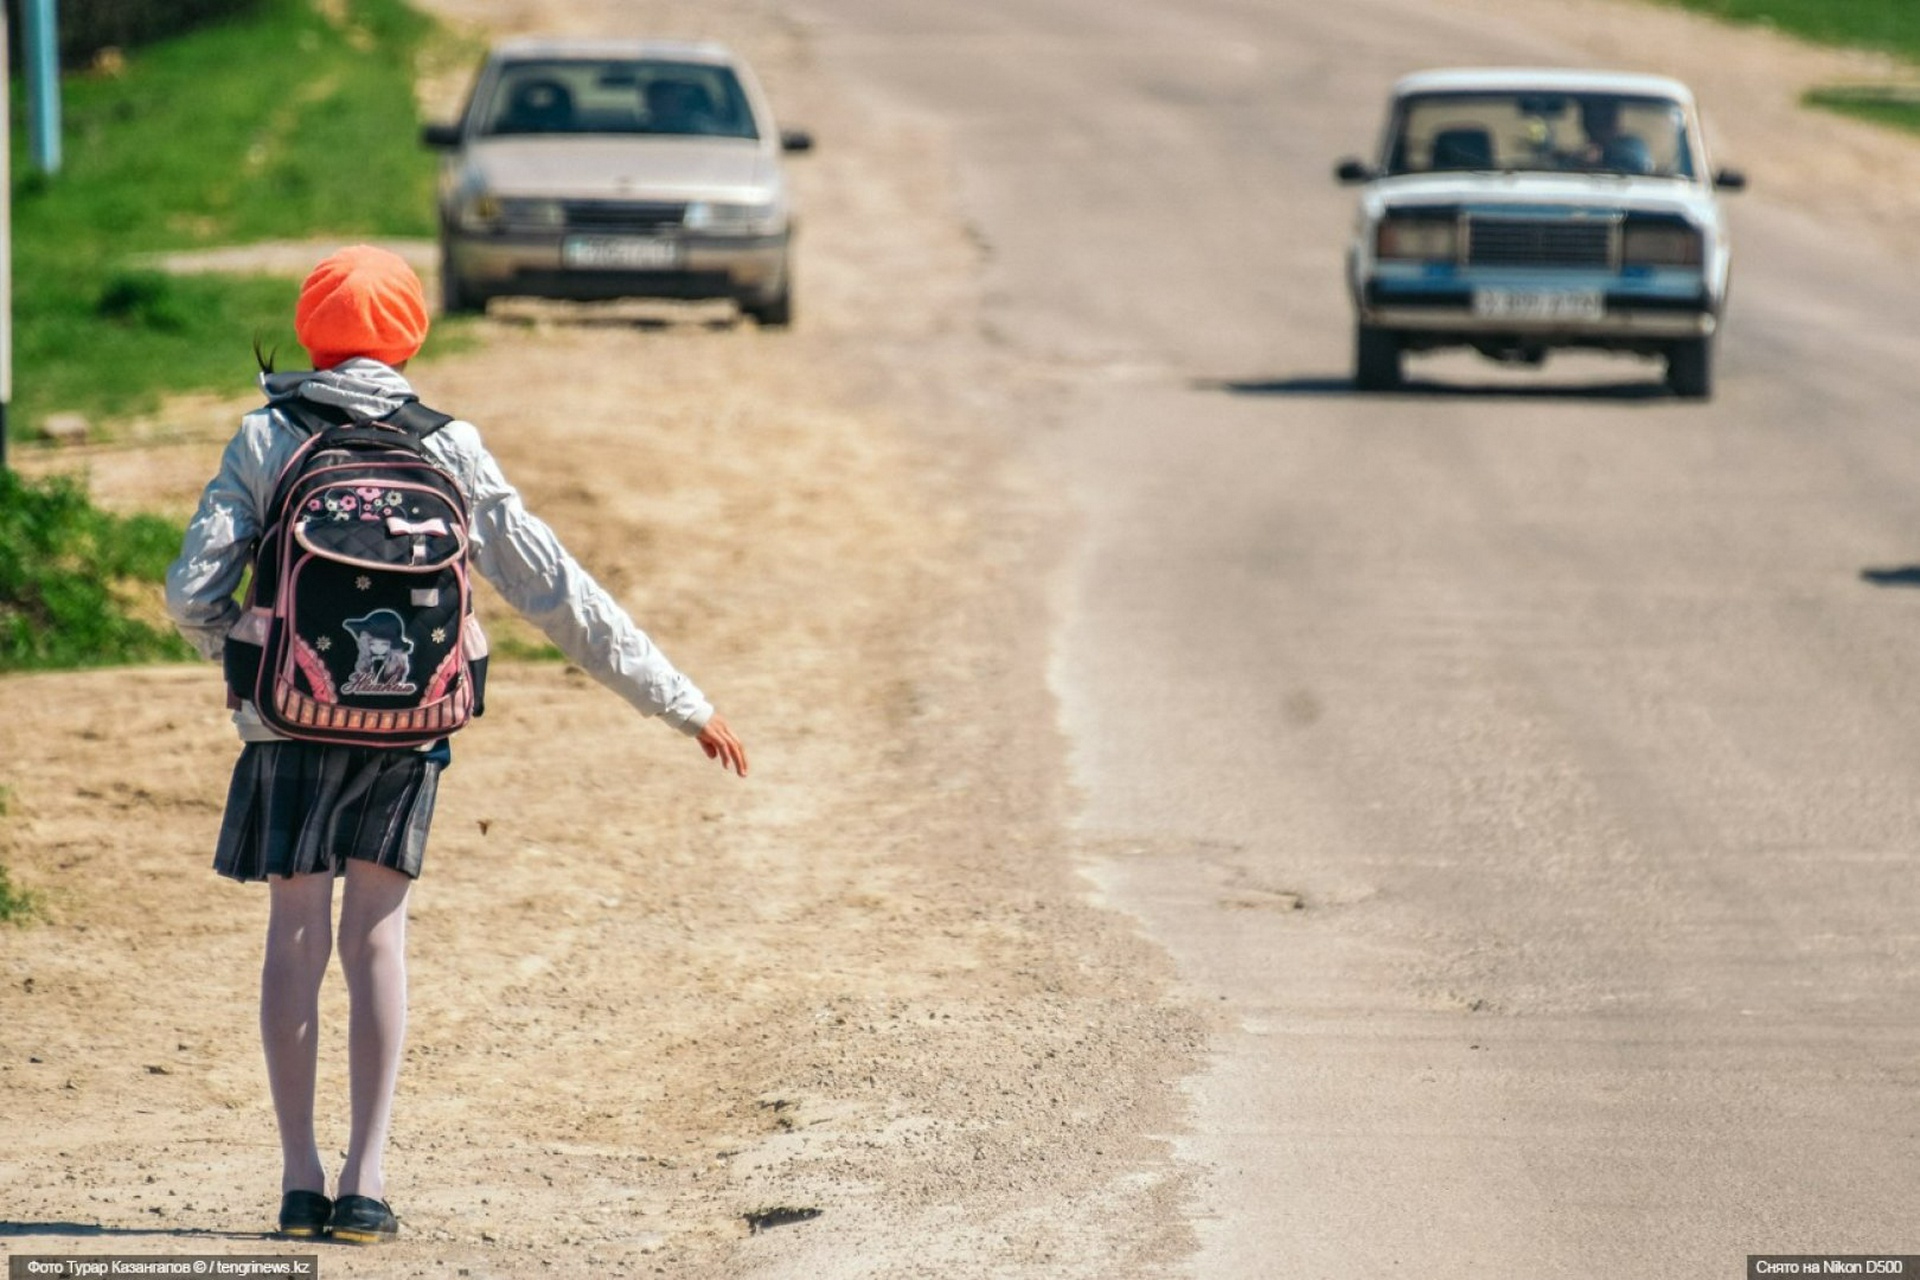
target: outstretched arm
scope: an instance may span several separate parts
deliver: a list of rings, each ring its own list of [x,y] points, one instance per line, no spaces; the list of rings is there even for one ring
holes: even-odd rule
[[[542,629],[567,656],[646,715],[658,716],[700,742],[707,755],[743,777],[746,771],[745,748],[690,679],[676,669],[611,596],[569,555],[551,529],[527,508],[474,435],[469,492],[472,500],[474,565],[516,609]],[[456,426],[445,429],[445,434],[473,429]]]

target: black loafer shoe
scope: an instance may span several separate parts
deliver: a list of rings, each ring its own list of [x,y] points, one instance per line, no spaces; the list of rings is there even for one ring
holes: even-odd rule
[[[345,1195],[333,1202],[329,1231],[334,1240],[357,1244],[376,1244],[391,1241],[396,1238],[399,1230],[399,1221],[385,1202],[365,1196]]]
[[[284,1193],[279,1216],[278,1235],[292,1238],[316,1238],[326,1233],[334,1205],[325,1195],[309,1191],[296,1190]]]

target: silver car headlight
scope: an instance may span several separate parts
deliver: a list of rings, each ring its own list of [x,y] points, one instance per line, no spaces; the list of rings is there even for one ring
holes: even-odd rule
[[[501,202],[491,194],[480,192],[463,198],[456,207],[456,218],[461,229],[469,231],[491,231],[498,228],[502,214]]]
[[[464,199],[457,208],[458,222],[463,230],[478,232],[557,230],[565,226],[565,212],[559,201],[528,198],[503,198],[481,191]]]
[[[565,211],[558,201],[546,199],[510,198],[500,200],[500,222],[509,228],[531,230],[557,230],[565,225]]]
[[[766,202],[750,203],[715,201],[695,201],[688,206],[683,224],[690,230],[739,235],[774,235],[785,228],[788,212],[785,200],[777,198]]]

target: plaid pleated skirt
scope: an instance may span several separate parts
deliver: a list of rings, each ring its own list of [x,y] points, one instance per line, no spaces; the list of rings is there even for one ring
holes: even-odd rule
[[[445,741],[426,751],[364,748],[292,741],[246,743],[234,769],[214,863],[217,873],[239,881],[342,871],[347,859],[369,860],[416,878],[420,873],[442,770],[451,760]]]

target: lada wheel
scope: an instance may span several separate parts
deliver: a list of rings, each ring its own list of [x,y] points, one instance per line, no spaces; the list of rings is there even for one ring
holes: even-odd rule
[[[1690,399],[1709,399],[1713,389],[1713,367],[1714,347],[1710,337],[1678,341],[1668,349],[1666,382],[1670,390],[1677,396]]]
[[[1403,384],[1402,349],[1398,334],[1363,324],[1356,327],[1354,383],[1357,389],[1363,391],[1383,391],[1399,389]]]

